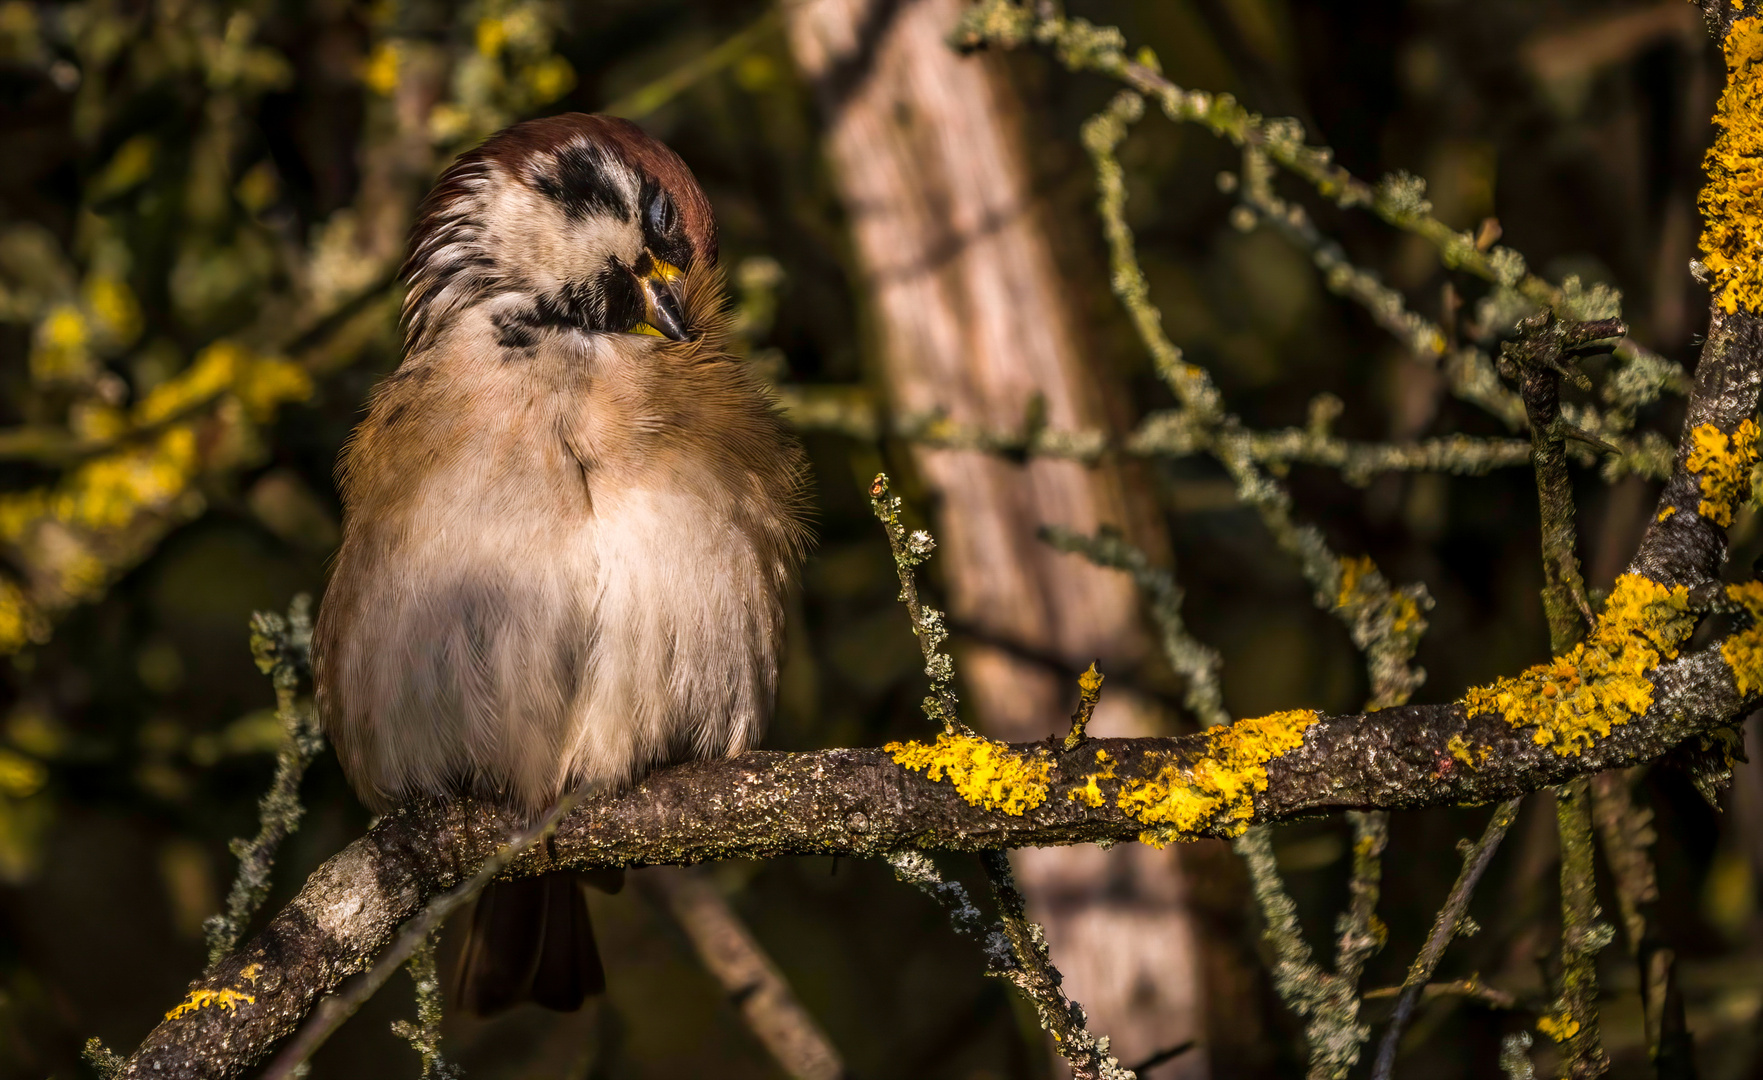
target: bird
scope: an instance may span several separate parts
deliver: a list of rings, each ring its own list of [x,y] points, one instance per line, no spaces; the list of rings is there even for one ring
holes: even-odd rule
[[[808,543],[806,459],[763,381],[734,354],[713,209],[687,164],[669,148],[626,119],[572,112],[513,124],[455,159],[419,206],[403,271],[403,358],[378,385],[337,463],[343,527],[314,631],[313,666],[320,721],[358,798],[377,815],[414,800],[480,798],[534,823],[573,790],[616,790],[669,763],[738,754],[759,742],[774,704],[786,604]],[[456,977],[458,1004],[482,1016],[526,1002],[568,1012],[606,986],[580,876],[565,871],[490,884],[477,901]]]

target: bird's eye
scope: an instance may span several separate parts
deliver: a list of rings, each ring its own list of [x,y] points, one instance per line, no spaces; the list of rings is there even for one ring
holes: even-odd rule
[[[649,202],[646,213],[648,229],[653,237],[665,237],[672,231],[675,221],[675,212],[671,199],[664,193],[659,193]]]

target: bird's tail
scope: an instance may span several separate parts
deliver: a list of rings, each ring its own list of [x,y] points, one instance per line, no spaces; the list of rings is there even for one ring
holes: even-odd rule
[[[527,1001],[562,1012],[578,1010],[588,997],[605,991],[605,976],[583,890],[584,876],[574,871],[559,871],[512,881],[492,881],[478,897],[460,964],[457,983],[459,1004],[472,1015],[490,1016]]]

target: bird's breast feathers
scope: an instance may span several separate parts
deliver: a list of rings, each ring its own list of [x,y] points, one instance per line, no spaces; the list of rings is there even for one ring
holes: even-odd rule
[[[324,713],[350,776],[380,806],[466,783],[538,812],[570,782],[623,783],[663,760],[737,752],[756,742],[770,711],[782,621],[782,595],[799,554],[800,456],[762,394],[729,360],[680,355],[654,339],[573,335],[512,362],[487,349],[460,350],[422,374],[405,374],[379,395],[344,464],[346,529],[319,627]]]

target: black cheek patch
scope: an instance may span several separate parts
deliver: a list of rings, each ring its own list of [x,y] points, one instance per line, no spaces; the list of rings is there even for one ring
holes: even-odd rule
[[[498,313],[491,320],[496,332],[498,346],[510,349],[529,349],[536,345],[541,327],[538,322],[536,309],[531,306],[522,306]]]
[[[597,277],[590,288],[591,304],[589,309],[591,324],[588,328],[593,330],[626,332],[642,321],[645,309],[644,300],[631,273],[620,265],[610,264]]]

